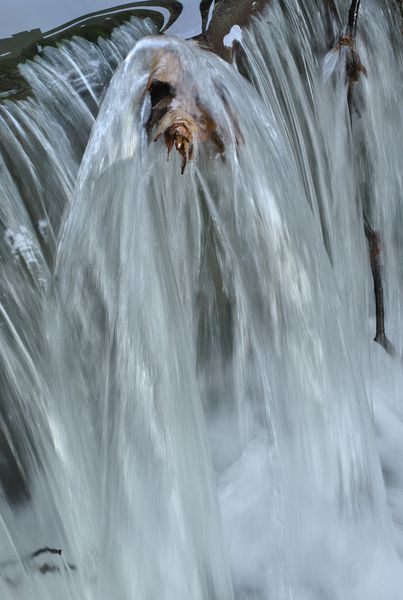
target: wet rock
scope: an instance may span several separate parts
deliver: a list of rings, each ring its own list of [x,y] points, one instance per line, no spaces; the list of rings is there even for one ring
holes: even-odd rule
[[[12,444],[11,439],[18,440],[18,436],[15,435],[11,437],[7,427],[2,419],[0,421],[0,474],[1,490],[8,503],[12,505],[20,504],[28,500],[30,496],[28,481],[27,476],[18,456],[18,451]]]
[[[202,47],[215,53],[228,62],[232,60],[234,48],[237,46],[227,46],[225,40],[226,37],[234,26],[242,27],[248,25],[252,17],[259,15],[270,2],[270,0],[218,0],[215,4],[214,10],[210,22],[204,17],[204,28],[202,34],[194,38]],[[212,3],[212,0],[202,0],[201,7],[206,15]]]

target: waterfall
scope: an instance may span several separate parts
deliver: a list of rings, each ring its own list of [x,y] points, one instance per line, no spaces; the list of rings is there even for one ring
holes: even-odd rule
[[[194,43],[171,36],[158,36],[151,22],[133,19],[96,44],[76,38],[19,67],[32,92],[28,98],[0,103],[0,343],[2,395],[0,402],[0,529],[0,590],[2,598],[120,599],[197,600],[398,599],[402,584],[403,439],[401,298],[403,293],[401,210],[403,184],[401,170],[403,123],[399,111],[403,89],[403,53],[396,11],[376,0],[362,1],[356,47],[368,73],[355,85],[351,115],[347,104],[346,49],[333,50],[350,4],[340,0],[332,13],[320,3],[274,1],[242,33],[238,63],[229,64]],[[150,125],[156,112],[154,82],[172,96],[172,111],[196,112],[194,130],[194,148],[169,151],[169,137]],[[392,357],[376,342],[374,294],[363,211],[380,240],[387,335],[395,347]],[[62,554],[32,553],[42,547],[61,548]]]

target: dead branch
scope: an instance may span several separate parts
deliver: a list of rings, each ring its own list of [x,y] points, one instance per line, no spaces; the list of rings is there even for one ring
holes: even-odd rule
[[[395,348],[388,338],[385,331],[385,320],[384,301],[382,277],[381,252],[381,246],[379,233],[372,229],[364,214],[364,228],[366,237],[368,242],[371,270],[373,279],[376,314],[376,334],[374,340],[382,346],[389,355],[395,356]]]
[[[363,215],[364,229],[368,244],[371,269],[373,279],[376,313],[376,334],[374,340],[382,346],[388,354],[393,356],[395,353],[394,345],[389,341],[385,331],[385,317],[383,283],[382,279],[381,246],[379,233],[373,229],[363,208]],[[353,92],[361,73],[367,76],[367,71],[365,67],[361,62],[359,55],[356,49],[356,40],[358,17],[361,0],[352,0],[349,11],[346,30],[341,34],[335,48],[335,51],[340,51],[342,47],[347,49],[346,60],[347,100],[351,128],[353,128]]]
[[[62,550],[60,549],[56,549],[48,547],[44,547],[35,551],[29,555],[29,559],[34,558],[42,554],[49,553],[49,554],[53,554],[62,555]]]
[[[44,575],[51,573],[60,573],[68,571],[76,571],[76,565],[65,561],[62,565],[53,564],[48,562],[38,564],[33,562],[33,560],[42,555],[47,554],[62,556],[62,549],[45,546],[29,554],[18,559],[13,559],[0,562],[0,577],[8,584],[14,586],[18,584],[19,575],[18,571],[22,567],[25,571],[38,572]],[[14,570],[18,572],[10,574],[9,570]]]
[[[359,9],[361,0],[353,0],[350,7],[349,11],[348,22],[348,30],[355,42],[357,26]]]

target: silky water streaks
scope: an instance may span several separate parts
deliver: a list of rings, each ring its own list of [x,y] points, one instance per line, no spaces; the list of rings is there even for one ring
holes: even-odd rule
[[[22,473],[22,496],[18,505],[2,500],[0,586],[3,598],[62,598],[255,599],[398,599],[402,584],[400,501],[401,355],[399,310],[401,238],[397,224],[403,187],[398,168],[403,124],[396,118],[403,63],[392,11],[371,0],[361,4],[357,47],[369,73],[356,84],[362,106],[351,135],[344,56],[331,51],[350,7],[342,1],[323,19],[327,7],[276,1],[243,32],[236,64],[227,62],[193,42],[155,34],[150,24],[135,21],[96,45],[77,39],[22,68],[34,91],[32,99],[1,105],[3,284],[1,347],[7,393],[2,411],[7,448]],[[362,218],[363,182],[371,181],[371,194],[366,196],[374,226],[382,233],[388,326],[396,341],[396,357],[390,357],[370,339],[374,315],[370,266]],[[62,554],[32,555],[36,548],[62,549]],[[358,134],[365,161],[355,145]]]

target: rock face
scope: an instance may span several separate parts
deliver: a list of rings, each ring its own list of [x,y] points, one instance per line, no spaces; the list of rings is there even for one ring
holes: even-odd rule
[[[203,15],[203,33],[195,38],[201,46],[215,53],[225,60],[230,62],[233,52],[233,48],[225,45],[224,39],[230,32],[233,26],[237,25],[241,27],[247,25],[252,17],[261,13],[271,0],[219,0],[216,2],[213,14],[209,23],[207,16],[213,0],[202,0],[201,4],[201,8]]]
[[[18,454],[13,446],[11,437],[7,428],[4,422],[0,420],[0,479],[3,495],[10,504],[14,505],[19,504],[29,499],[30,494],[28,485],[28,478],[18,458]],[[13,439],[17,440],[18,436],[14,435]]]

